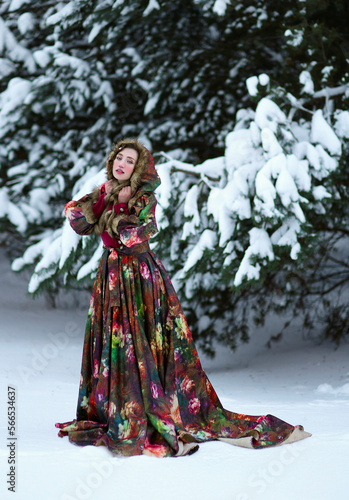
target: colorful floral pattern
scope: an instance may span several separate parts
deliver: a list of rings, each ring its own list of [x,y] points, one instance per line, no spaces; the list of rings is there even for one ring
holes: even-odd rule
[[[240,415],[224,409],[202,367],[181,306],[166,270],[155,254],[147,246],[147,239],[156,232],[154,195],[143,195],[139,213],[126,216],[119,224],[120,239],[127,249],[128,254],[118,249],[105,249],[93,288],[86,326],[76,420],[58,424],[60,436],[68,435],[70,440],[79,445],[106,445],[114,454],[126,456],[146,454],[162,457],[181,454],[185,443],[196,443],[224,438],[235,439],[238,445],[240,438],[248,436],[252,447],[259,448],[280,444],[292,434],[295,427],[271,415],[261,416]],[[81,235],[91,234],[93,227],[86,221],[77,201],[66,205],[66,215],[75,231]]]

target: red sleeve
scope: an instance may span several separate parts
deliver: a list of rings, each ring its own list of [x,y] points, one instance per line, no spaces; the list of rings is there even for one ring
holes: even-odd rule
[[[115,204],[114,207],[115,212],[117,215],[122,214],[129,215],[128,207],[126,203],[117,203],[119,204]]]

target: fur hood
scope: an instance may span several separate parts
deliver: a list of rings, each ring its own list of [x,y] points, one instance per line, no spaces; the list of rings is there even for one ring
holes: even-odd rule
[[[105,199],[105,204],[106,208],[99,219],[96,218],[92,209],[92,204],[96,202],[100,195],[100,187],[96,188],[93,192],[85,197],[80,204],[87,221],[92,224],[95,224],[94,233],[99,234],[107,230],[111,237],[116,237],[116,229],[118,220],[120,216],[116,215],[114,210],[107,210],[111,203],[114,205],[118,203],[118,194],[123,187],[127,186],[131,186],[132,195],[128,203],[129,212],[132,213],[132,209],[139,198],[146,193],[150,194],[160,185],[161,181],[154,167],[154,160],[151,154],[145,146],[136,139],[122,139],[114,146],[109,155],[106,163],[108,180],[113,180],[113,188],[111,193],[106,194]],[[136,150],[138,154],[137,162],[130,179],[120,182],[113,177],[113,163],[119,151],[128,147]]]

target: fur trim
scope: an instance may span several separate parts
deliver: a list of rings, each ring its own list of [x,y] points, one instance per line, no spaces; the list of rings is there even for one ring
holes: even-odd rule
[[[115,234],[118,234],[118,226],[120,221],[125,218],[125,215],[123,214],[118,214],[120,215],[116,215],[111,222],[111,227],[109,231],[107,228],[108,233],[113,237],[113,232],[115,236]]]
[[[119,152],[128,147],[135,150],[138,154],[136,165],[133,173],[131,177],[131,184],[132,192],[136,192],[137,188],[140,186],[141,182],[142,175],[147,169],[149,158],[148,153],[144,145],[140,143],[137,139],[126,139],[119,140],[112,150],[109,155],[106,163],[107,169],[107,176],[108,180],[113,179],[114,181],[113,170],[113,164],[116,157]]]
[[[85,201],[80,202],[80,205],[83,213],[88,223],[93,224],[95,224],[98,220],[98,219],[95,215],[92,208],[92,203],[96,202],[98,200],[99,194],[99,188],[96,188],[91,194],[86,197]]]
[[[105,231],[109,233],[111,237],[117,237],[118,232],[117,228],[120,221],[125,215],[116,215],[114,210],[107,210],[111,203],[113,206],[118,203],[118,195],[122,188],[130,185],[132,196],[128,203],[128,209],[131,214],[138,211],[134,207],[138,199],[146,193],[150,193],[160,184],[160,180],[154,167],[154,163],[151,153],[136,139],[123,139],[117,143],[110,153],[106,162],[107,170],[107,179],[113,181],[113,186],[112,191],[105,196],[105,209],[100,218],[96,219],[91,205],[96,202],[100,195],[100,189],[96,188],[93,192],[84,198],[80,205],[88,223],[94,224],[94,234],[99,235]],[[119,182],[113,175],[113,164],[118,152],[127,147],[129,147],[137,151],[138,155],[137,161],[133,172],[129,180]]]

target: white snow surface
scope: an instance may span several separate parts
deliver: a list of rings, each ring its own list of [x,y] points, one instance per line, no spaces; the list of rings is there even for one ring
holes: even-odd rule
[[[289,336],[268,351],[264,344],[277,325],[270,323],[262,330],[255,331],[249,344],[240,346],[235,354],[221,346],[216,359],[212,361],[201,355],[201,361],[224,406],[230,410],[256,415],[271,413],[293,424],[302,424],[313,436],[293,444],[262,450],[249,450],[218,442],[202,443],[198,452],[188,457],[159,459],[145,456],[122,458],[113,457],[105,447],[79,447],[57,437],[56,423],[75,418],[84,330],[88,306],[88,296],[80,296],[77,308],[71,296],[62,297],[56,310],[48,309],[42,297],[34,301],[26,295],[28,276],[11,273],[9,263],[1,250],[0,269],[6,287],[2,287],[0,304],[1,318],[0,381],[1,385],[0,426],[1,439],[0,460],[0,499],[34,500],[101,500],[108,498],[131,500],[179,500],[213,500],[313,500],[346,500],[349,484],[347,469],[349,435],[347,424],[348,415],[349,345],[345,344],[336,350],[331,344],[318,345],[302,339],[296,325]],[[16,387],[16,495],[7,490],[6,475],[9,471],[7,440],[7,386]]]

